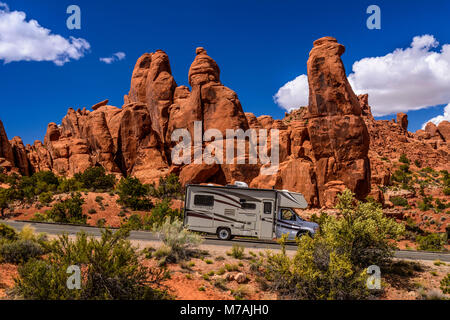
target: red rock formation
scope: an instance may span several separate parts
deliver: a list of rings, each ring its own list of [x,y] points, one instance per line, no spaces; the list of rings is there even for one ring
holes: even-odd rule
[[[444,121],[440,122],[437,128],[442,138],[448,143],[450,142],[450,122],[448,121]]]
[[[69,109],[61,124],[49,123],[44,143],[36,141],[33,146],[25,146],[17,136],[9,142],[0,120],[0,166],[18,170],[25,175],[45,170],[70,176],[91,166],[101,165],[110,173],[136,176],[146,183],[155,182],[168,172],[178,174],[182,183],[207,183],[224,184],[245,180],[251,187],[287,189],[303,193],[310,206],[333,207],[338,193],[348,187],[362,199],[368,194],[383,203],[383,194],[377,186],[389,184],[391,171],[396,170],[388,159],[397,160],[402,152],[412,161],[419,161],[425,166],[447,169],[450,163],[449,142],[449,122],[443,122],[437,126],[431,123],[414,134],[407,132],[408,121],[406,114],[397,114],[397,121],[376,121],[372,115],[368,95],[355,95],[347,79],[341,56],[346,49],[333,38],[327,37],[315,41],[308,62],[308,74],[310,89],[310,102],[308,107],[302,107],[287,114],[283,120],[275,120],[270,116],[258,116],[244,112],[236,93],[221,83],[219,66],[202,48],[197,48],[195,58],[189,70],[188,78],[191,88],[177,85],[172,75],[168,55],[161,50],[140,56],[133,71],[129,93],[124,98],[125,105],[120,109],[109,105],[107,100],[95,104],[90,111]],[[224,137],[227,129],[255,129],[259,138],[261,129],[266,129],[268,136],[267,147],[269,152],[272,144],[271,132],[279,131],[279,164],[268,176],[263,173],[268,167],[259,163],[249,164],[249,143],[245,141],[246,151],[240,156],[246,164],[238,164],[235,145],[235,164],[202,164],[174,165],[171,160],[171,151],[177,142],[171,141],[173,130],[186,128],[193,135],[194,121],[201,121],[203,133],[209,129],[217,129]],[[205,142],[201,147],[204,151],[211,143]]]
[[[21,138],[19,137],[14,137],[10,142],[12,147],[15,167],[19,168],[19,172],[23,175],[30,176],[33,172],[33,171],[31,167],[30,162],[28,158],[27,151],[25,147]]]
[[[163,50],[157,50],[155,53],[145,54],[137,61],[132,77],[130,92],[125,98],[125,105],[134,102],[144,103],[147,107],[152,121],[151,125],[154,131],[158,134],[161,141],[164,141],[166,132],[169,113],[169,107],[173,104],[174,92],[177,85],[171,73],[171,69],[168,56]]]
[[[403,113],[398,113],[396,123],[406,132],[408,128],[408,121],[407,114]]]
[[[15,160],[14,162],[14,157],[13,150],[9,141],[2,122],[0,119],[0,167],[2,167],[6,169],[7,170],[11,170],[14,166]]]
[[[339,181],[348,188],[356,193],[357,197],[363,198],[370,192],[370,166],[368,157],[369,143],[369,137],[366,125],[361,117],[361,109],[358,98],[354,93],[347,79],[344,67],[340,57],[345,51],[345,47],[337,43],[336,39],[329,37],[316,40],[308,61],[308,75],[310,90],[308,131],[314,155],[320,204],[324,205],[327,201],[326,197],[327,183]]]

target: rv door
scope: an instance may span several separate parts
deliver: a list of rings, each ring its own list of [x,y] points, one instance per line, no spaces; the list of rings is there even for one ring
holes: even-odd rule
[[[259,218],[258,223],[259,227],[258,234],[258,239],[273,240],[274,222],[274,214],[275,206],[273,200],[264,200],[263,202],[262,211]]]

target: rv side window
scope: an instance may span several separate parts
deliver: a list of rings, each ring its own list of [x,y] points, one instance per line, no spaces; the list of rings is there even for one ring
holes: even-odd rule
[[[256,204],[254,203],[242,202],[241,204],[241,208],[247,210],[255,210],[256,208]]]
[[[264,214],[271,214],[272,212],[272,203],[270,202],[264,202]]]
[[[214,198],[213,196],[201,195],[195,195],[194,200],[194,205],[199,206],[210,206],[208,207],[214,206]]]

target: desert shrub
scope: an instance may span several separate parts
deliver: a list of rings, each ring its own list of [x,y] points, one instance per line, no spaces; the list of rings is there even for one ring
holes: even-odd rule
[[[30,201],[36,197],[43,193],[56,191],[58,189],[59,183],[58,177],[51,171],[42,171],[34,173],[31,177],[24,176],[20,178],[16,187],[17,189],[18,196],[26,199]]]
[[[0,188],[0,211],[2,218],[4,215],[5,208],[6,209],[8,209],[10,204],[14,201],[14,195],[12,190],[10,189],[6,189]]]
[[[230,289],[227,287],[227,283],[225,279],[221,278],[214,280],[214,286],[219,289],[223,291],[227,291]]]
[[[225,266],[224,266],[226,270],[226,271],[231,272],[239,271],[239,266],[236,264],[225,264]]]
[[[58,188],[57,187],[58,192],[64,193],[80,191],[83,189],[83,183],[74,178],[68,178],[70,179],[65,178],[61,178]]]
[[[20,239],[15,241],[9,242],[5,242],[0,245],[0,260],[7,263],[17,264],[26,262],[33,258],[40,257],[44,253],[44,249],[37,242],[30,240],[26,240]]]
[[[177,198],[181,199],[183,196],[183,190],[180,182],[178,176],[174,174],[171,174],[165,177],[160,177],[158,188],[154,184],[150,186],[150,193],[153,197],[162,198]]]
[[[144,227],[143,221],[140,215],[136,214],[133,214],[127,219],[125,221],[121,226],[123,228],[127,228],[131,230],[142,230]]]
[[[169,253],[166,258],[166,262],[177,262],[181,260],[185,260],[190,258],[194,253],[192,249],[197,246],[203,241],[201,236],[197,234],[193,233],[189,231],[183,226],[183,222],[178,220],[171,220],[170,218],[166,218],[164,223],[159,226],[155,226],[154,230],[159,236],[162,241],[166,247],[170,249]]]
[[[248,288],[244,286],[240,286],[235,290],[231,290],[231,293],[236,300],[243,300],[249,293]]]
[[[410,164],[410,160],[407,158],[406,154],[401,154],[400,159],[399,157],[399,162],[406,164]]]
[[[403,171],[407,168],[403,168],[404,170],[400,169],[396,170],[393,174],[392,173],[391,180],[395,182],[401,183],[406,186],[411,180],[411,176],[408,171]]]
[[[54,204],[52,209],[48,211],[43,215],[41,215],[41,219],[51,222],[63,223],[80,224],[86,224],[87,216],[83,213],[82,206],[84,202],[80,193],[76,193],[69,198],[65,200],[58,203]]]
[[[108,191],[112,189],[116,185],[116,180],[115,176],[111,174],[107,175],[105,169],[102,167],[92,167],[87,169],[82,173],[78,173],[74,175],[75,180],[81,182],[83,188],[96,191]]]
[[[102,218],[98,220],[96,224],[96,225],[98,228],[102,228],[105,227],[106,221],[106,219]]]
[[[417,202],[417,205],[420,210],[423,211],[431,210],[433,207],[433,203],[432,205],[433,198],[430,196],[425,196],[421,198],[423,199],[422,200]]]
[[[236,244],[232,246],[231,251],[227,253],[230,256],[236,259],[243,259],[244,255],[245,248]]]
[[[151,214],[144,217],[144,225],[151,228],[152,227],[162,225],[167,218],[170,218],[172,221],[176,219],[182,220],[182,214],[179,210],[175,209],[175,210],[171,208],[171,199],[164,199],[156,204],[155,207],[151,210]]]
[[[450,187],[444,187],[443,189],[443,193],[448,196],[449,194],[450,196]]]
[[[91,214],[96,214],[97,213],[96,209],[92,208],[88,210],[88,213]]]
[[[1,223],[0,226],[0,240],[4,240],[13,241],[18,239],[18,235],[14,228],[11,227],[5,224]]]
[[[39,195],[39,202],[42,204],[46,205],[50,204],[53,200],[53,193],[49,191],[50,192],[44,192]]]
[[[321,220],[320,230],[314,237],[304,236],[297,240],[298,247],[296,255],[292,258],[286,255],[285,245],[286,237],[281,238],[282,252],[275,254],[269,253],[261,267],[272,288],[278,291],[281,296],[297,299],[363,299],[370,296],[366,286],[367,275],[366,268],[371,265],[385,266],[392,260],[394,246],[388,239],[397,239],[403,232],[403,226],[385,216],[380,206],[374,203],[359,203],[354,200],[354,195],[347,189],[338,198],[339,217],[325,215]]]
[[[408,206],[408,202],[407,199],[403,198],[404,197],[400,197],[396,196],[398,197],[391,197],[390,200],[394,205],[398,206],[402,206],[404,207]]]
[[[441,211],[446,209],[447,207],[448,206],[439,199],[436,199],[435,202],[435,207],[438,212],[442,212]]]
[[[450,273],[448,273],[446,277],[442,279],[442,281],[440,283],[440,287],[443,293],[446,294],[450,294]]]
[[[46,234],[42,233],[38,234],[35,233],[35,229],[29,225],[25,225],[22,229],[18,234],[19,239],[24,240],[28,240],[33,241],[39,244],[44,248],[46,247],[47,239],[47,238]]]
[[[150,210],[153,206],[152,202],[148,199],[149,191],[149,186],[141,183],[139,179],[131,177],[121,179],[117,187],[117,192],[119,196],[118,203],[124,206],[132,208],[134,210]]]
[[[447,237],[446,234],[432,233],[430,233],[430,234],[422,236],[417,236],[417,238],[416,239],[419,245],[419,250],[434,251],[441,251],[444,247],[447,241]]]
[[[422,165],[421,160],[420,162],[417,158],[414,162],[414,163],[416,166],[416,167],[420,168]]]
[[[162,280],[167,276],[165,269],[151,269],[144,266],[140,263],[142,256],[126,239],[129,234],[123,230],[113,233],[108,230],[104,230],[100,239],[90,238],[84,233],[79,233],[74,241],[66,235],[61,236],[50,245],[50,252],[45,260],[31,260],[18,269],[19,275],[14,290],[14,294],[25,299],[52,300],[109,300],[160,299],[167,298],[166,292],[160,289]],[[69,275],[67,274],[68,266],[78,265],[82,272],[81,290],[69,290],[66,284]]]

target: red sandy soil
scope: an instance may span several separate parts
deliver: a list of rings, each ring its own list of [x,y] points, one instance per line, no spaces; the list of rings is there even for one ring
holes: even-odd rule
[[[178,264],[173,264],[168,267],[171,272],[171,278],[163,282],[169,288],[169,292],[176,297],[177,300],[234,300],[231,290],[236,290],[241,287],[247,292],[245,299],[252,300],[272,300],[276,299],[276,293],[264,292],[259,289],[259,286],[255,280],[256,276],[250,272],[248,260],[239,260],[224,256],[225,260],[219,261],[215,259],[218,256],[211,256],[203,259],[192,259],[190,262],[196,263],[188,270],[183,268]],[[248,277],[248,281],[243,284],[238,284],[235,280],[226,282],[227,291],[214,287],[214,279],[223,278],[228,274],[235,276],[239,273],[243,273]],[[215,275],[210,277],[210,280],[203,279],[203,275],[213,270],[215,273],[227,264],[232,264],[239,265],[240,262],[243,265],[238,271],[228,272],[222,275]],[[155,261],[146,261],[150,265],[155,265]],[[212,265],[205,262],[209,260],[212,261]],[[205,288],[205,291],[200,291],[201,286]],[[187,278],[190,274],[190,279]]]
[[[14,286],[14,278],[18,277],[17,266],[10,264],[0,264],[0,300],[5,299],[6,299],[7,295],[6,296],[6,291]]]

